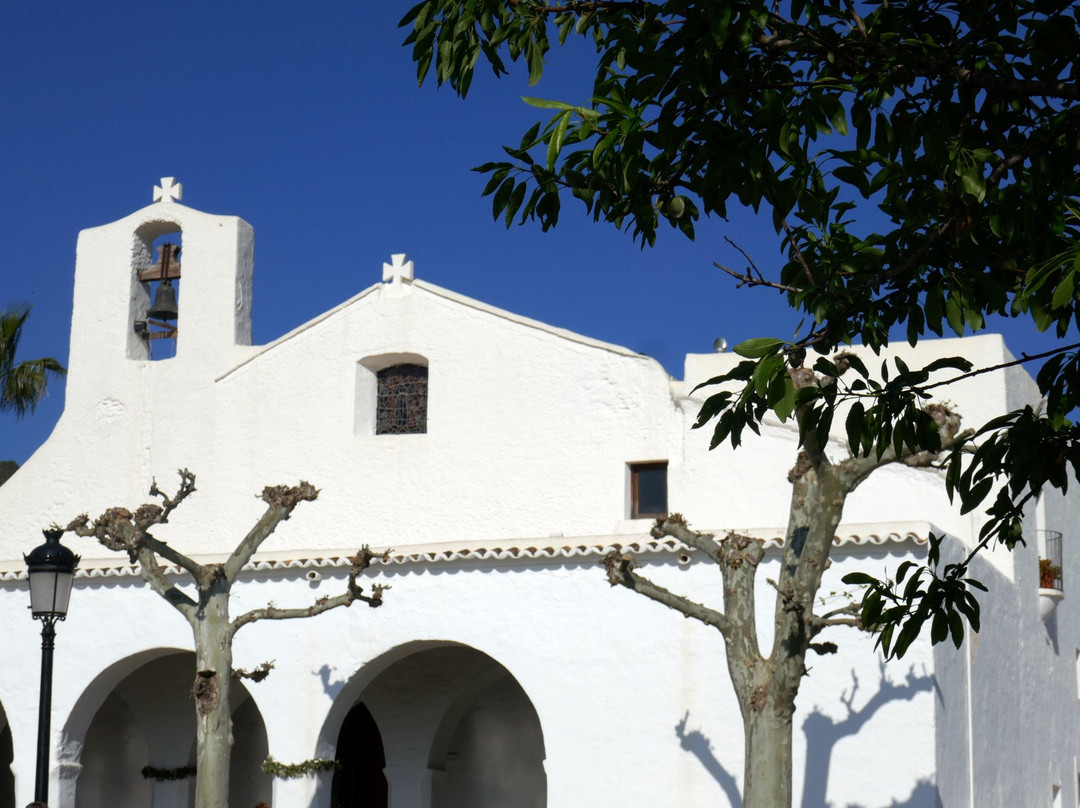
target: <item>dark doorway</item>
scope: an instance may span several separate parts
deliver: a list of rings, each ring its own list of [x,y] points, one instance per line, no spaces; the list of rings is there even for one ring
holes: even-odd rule
[[[349,712],[343,722],[337,742],[337,759],[340,765],[333,778],[331,800],[331,808],[388,808],[388,785],[384,774],[385,762],[384,748],[377,724],[364,704],[358,703]]]
[[[0,711],[0,720],[3,724],[3,728],[0,732],[0,808],[14,808],[15,804],[14,791],[14,778],[11,768],[13,757],[13,748],[11,731],[5,720],[2,709]]]

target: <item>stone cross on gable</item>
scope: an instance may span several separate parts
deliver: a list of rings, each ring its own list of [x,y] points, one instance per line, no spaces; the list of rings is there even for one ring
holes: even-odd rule
[[[182,184],[175,181],[174,177],[165,177],[160,179],[160,186],[155,186],[153,190],[153,201],[170,203],[174,201],[180,201],[182,197]]]
[[[403,281],[407,281],[411,282],[414,278],[414,265],[412,261],[406,261],[406,254],[392,254],[392,264],[383,263],[383,282],[390,282],[395,285],[400,285]]]

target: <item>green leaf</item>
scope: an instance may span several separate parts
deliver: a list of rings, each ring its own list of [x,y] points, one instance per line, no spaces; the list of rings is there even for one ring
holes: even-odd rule
[[[733,348],[734,353],[745,358],[759,358],[767,356],[771,354],[775,354],[784,343],[782,340],[771,338],[753,338],[740,343]]]
[[[1051,304],[1052,308],[1057,309],[1064,308],[1074,301],[1075,285],[1075,274],[1067,271],[1061,279],[1057,287],[1054,291]]]
[[[501,215],[514,189],[515,183],[513,178],[507,178],[501,184],[494,195],[492,205],[493,215],[496,219]]]
[[[960,176],[965,192],[974,197],[979,202],[984,201],[986,194],[986,182],[978,166],[972,164],[963,166],[957,168],[957,174]]]
[[[543,51],[540,46],[534,41],[530,41],[526,49],[526,56],[529,67],[529,85],[534,86],[538,83],[542,76],[544,67],[543,58]]]
[[[961,300],[956,294],[948,295],[946,302],[946,318],[950,326],[958,336],[963,336],[965,329],[965,322],[964,309]]]
[[[928,373],[947,368],[958,370],[965,373],[970,372],[974,366],[970,361],[962,357],[955,356],[943,357],[933,361],[922,369]]]
[[[795,408],[796,400],[796,393],[794,385],[789,375],[785,373],[782,380],[783,394],[781,398],[773,404],[773,410],[781,422],[786,422],[791,415]]]
[[[768,401],[769,392],[778,374],[786,374],[782,357],[774,355],[767,356],[756,365],[752,379],[756,395],[760,398]]]
[[[508,229],[511,225],[514,217],[521,205],[527,190],[526,184],[522,183],[517,185],[507,202],[505,213],[505,224]]]
[[[838,100],[830,116],[830,122],[834,131],[843,136],[848,135],[848,129],[845,111],[843,106]]]
[[[933,644],[937,644],[945,640],[949,634],[949,621],[947,616],[940,611],[934,614],[931,626],[931,640]]]
[[[898,586],[902,583],[910,569],[916,566],[915,562],[909,560],[902,563],[899,567],[896,574],[896,582]]]
[[[594,97],[592,100],[593,104],[598,105],[607,106],[625,118],[636,121],[639,117],[632,107],[625,103],[614,98],[608,97]]]
[[[863,444],[863,438],[866,434],[865,425],[865,408],[862,402],[856,401],[848,412],[845,422],[849,448],[853,456],[860,454],[860,448]]]
[[[534,97],[522,96],[521,100],[527,104],[534,107],[544,109],[556,109],[564,111],[571,111],[577,109],[574,105],[554,100],[542,99]]]
[[[959,612],[955,611],[948,611],[948,620],[953,642],[956,649],[960,649],[964,638],[964,629],[963,620]]]
[[[845,575],[841,579],[843,583],[851,585],[875,585],[880,583],[879,580],[868,574],[861,572],[852,572]]]
[[[898,659],[903,657],[908,649],[920,633],[925,619],[920,617],[912,616],[903,624],[897,637],[892,649],[893,655]]]
[[[994,480],[990,478],[985,478],[971,488],[969,492],[961,492],[961,514],[965,514],[969,512],[980,505],[992,488]]]
[[[693,428],[699,428],[728,407],[733,394],[729,391],[725,391],[713,395],[706,399],[699,412]]]
[[[557,116],[557,123],[553,131],[549,137],[547,153],[547,167],[549,171],[554,171],[556,162],[561,151],[566,134],[570,118],[571,112],[567,111]]]

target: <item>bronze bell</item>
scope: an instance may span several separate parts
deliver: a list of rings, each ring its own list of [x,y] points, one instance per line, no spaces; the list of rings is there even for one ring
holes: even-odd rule
[[[165,279],[157,288],[153,302],[148,313],[148,318],[166,321],[176,319],[178,315],[178,310],[176,292],[169,279]]]

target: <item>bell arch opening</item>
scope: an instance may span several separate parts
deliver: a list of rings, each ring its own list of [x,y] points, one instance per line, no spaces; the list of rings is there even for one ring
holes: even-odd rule
[[[375,771],[386,780],[386,802],[345,801],[340,787],[332,790],[331,800],[321,803],[335,808],[424,806],[428,808],[545,808],[547,787],[543,733],[536,710],[514,675],[496,660],[472,647],[446,644],[436,647],[422,647],[401,657],[396,651],[387,652],[395,661],[373,660],[366,668],[375,667],[375,674],[361,669],[341,691],[322,734],[325,740],[339,739],[332,748],[344,771]],[[368,735],[346,730],[360,709],[371,717]],[[340,743],[354,737],[367,737],[368,745]],[[372,741],[377,735],[381,749]],[[343,774],[334,779],[343,783]]]
[[[172,358],[176,353],[179,330],[179,294],[181,271],[182,230],[179,225],[168,221],[153,221],[136,230],[133,248],[132,282],[130,308],[132,331],[129,341],[128,358],[156,360]]]

